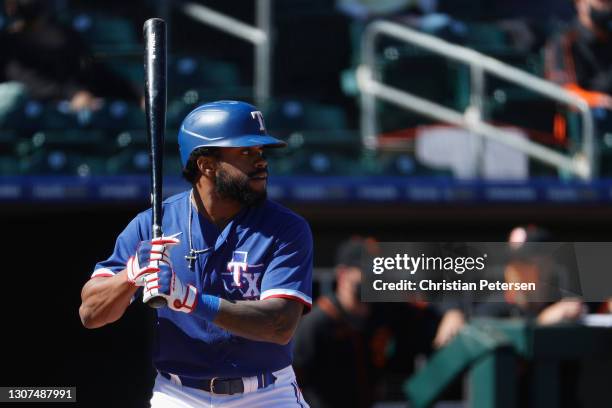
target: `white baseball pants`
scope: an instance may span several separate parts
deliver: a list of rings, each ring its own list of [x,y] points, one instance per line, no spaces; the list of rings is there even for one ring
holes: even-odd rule
[[[309,408],[309,405],[305,402],[297,384],[294,372],[291,365],[273,373],[276,378],[275,383],[265,388],[234,395],[222,395],[212,394],[205,391],[176,384],[160,375],[157,376],[153,390],[153,395],[150,401],[152,408],[240,408],[244,407],[253,408]]]

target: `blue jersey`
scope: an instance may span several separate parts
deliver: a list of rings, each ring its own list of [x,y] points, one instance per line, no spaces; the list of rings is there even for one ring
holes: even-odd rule
[[[195,285],[200,292],[231,300],[254,300],[278,297],[287,298],[303,303],[307,311],[311,308],[312,272],[312,235],[307,222],[296,214],[274,202],[267,200],[260,205],[243,208],[222,231],[198,213],[191,202],[189,191],[164,200],[162,226],[165,237],[179,233],[180,244],[171,248],[170,257],[174,270],[183,283]],[[157,370],[194,378],[231,377],[252,376],[262,372],[280,369],[292,364],[292,342],[284,345],[249,340],[233,334],[210,322],[167,308],[157,309],[156,342],[153,359]],[[137,215],[118,237],[113,254],[107,260],[97,264],[92,277],[112,275],[124,269],[128,258],[134,254],[140,241],[151,239],[151,209]],[[190,252],[189,226],[191,222],[191,247],[199,252],[191,269],[185,256]]]

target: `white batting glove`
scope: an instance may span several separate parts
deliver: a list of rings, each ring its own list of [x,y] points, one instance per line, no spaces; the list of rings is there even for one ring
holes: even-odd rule
[[[150,274],[157,272],[160,264],[171,265],[169,257],[169,252],[171,248],[181,242],[174,236],[162,237],[147,241],[140,242],[135,255],[129,258],[126,266],[127,272],[127,280],[136,286],[147,286],[147,280],[151,280]]]
[[[142,301],[147,302],[150,297],[158,295],[165,298],[167,302],[167,306],[173,310],[186,313],[191,313],[196,307],[198,296],[198,291],[194,285],[185,285],[178,277],[170,265],[160,264],[158,272],[147,281]]]

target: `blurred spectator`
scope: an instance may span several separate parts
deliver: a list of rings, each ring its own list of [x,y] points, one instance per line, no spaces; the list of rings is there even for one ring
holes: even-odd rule
[[[314,408],[327,407],[369,407],[376,401],[387,399],[402,400],[401,383],[411,374],[415,355],[427,352],[437,321],[431,310],[410,304],[391,303],[387,304],[364,303],[360,301],[360,290],[362,277],[361,264],[364,253],[372,255],[378,253],[378,247],[374,239],[360,239],[354,238],[342,244],[337,253],[337,264],[335,269],[337,285],[334,295],[319,298],[311,313],[304,317],[296,333],[294,353],[294,367],[306,401]]]
[[[466,322],[465,312],[461,309],[457,307],[453,307],[447,309],[444,313],[437,330],[433,342],[434,348],[439,348],[449,343],[464,326]]]
[[[518,226],[511,231],[508,240],[511,251],[511,257],[504,270],[504,278],[506,282],[520,283],[525,282],[540,282],[539,296],[555,296],[559,299],[554,302],[543,302],[533,298],[529,292],[509,291],[505,293],[503,301],[489,301],[478,304],[474,309],[475,315],[485,315],[491,317],[527,317],[534,318],[540,324],[546,325],[578,320],[586,311],[586,307],[580,299],[563,296],[558,285],[549,283],[562,279],[561,273],[554,264],[554,260],[540,254],[532,253],[525,244],[531,242],[546,242],[551,240],[550,233],[544,229],[533,225],[527,226]],[[543,293],[542,290],[549,291],[553,290],[559,293]],[[543,284],[548,281],[548,285]]]
[[[25,98],[31,98],[46,102],[53,101],[68,100],[73,111],[85,109],[95,110],[101,107],[102,102],[101,98],[110,97],[140,102],[141,94],[134,86],[98,64],[94,64],[92,55],[86,45],[80,40],[79,35],[70,28],[61,25],[54,20],[50,8],[52,2],[41,0],[5,0],[4,5],[8,23],[0,36],[0,47],[3,51],[0,60],[0,92],[4,114]]]
[[[531,317],[541,324],[554,324],[563,321],[576,320],[582,316],[585,310],[585,306],[581,300],[574,298],[563,298],[555,302],[535,302],[525,293],[517,291],[511,291],[506,293],[500,298],[472,305],[456,302],[445,307],[443,316],[434,338],[434,347],[439,348],[449,343],[463,327],[470,316],[469,309],[475,315],[494,317]],[[504,281],[509,282],[533,282],[554,279],[558,272],[552,270],[553,266],[552,260],[523,251],[526,242],[545,242],[551,240],[551,235],[546,229],[532,225],[518,226],[511,230],[507,240],[512,254],[503,271]]]
[[[591,107],[603,107],[612,110],[612,0],[574,0],[577,13],[577,18],[573,25],[550,40],[545,50],[545,74],[548,79],[565,86],[569,90],[585,98]]]

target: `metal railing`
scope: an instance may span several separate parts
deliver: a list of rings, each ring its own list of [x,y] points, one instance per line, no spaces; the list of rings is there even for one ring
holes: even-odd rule
[[[252,26],[234,18],[227,16],[201,4],[188,2],[180,6],[184,13],[198,21],[216,28],[253,44],[255,48],[254,65],[255,98],[258,104],[267,101],[271,92],[271,49],[270,45],[271,37],[271,0],[256,0],[256,26]]]
[[[467,129],[479,135],[504,144],[543,162],[572,173],[587,181],[596,175],[596,162],[593,120],[587,102],[559,86],[468,48],[452,44],[430,35],[424,34],[396,23],[385,21],[376,21],[367,26],[362,41],[362,62],[357,72],[357,79],[361,94],[361,127],[363,142],[366,147],[377,148],[378,120],[376,112],[376,102],[377,98],[434,119]],[[485,73],[492,74],[554,100],[574,107],[579,111],[582,118],[582,143],[580,151],[572,156],[565,155],[498,127],[489,124],[482,120],[483,103],[485,88]],[[376,76],[376,40],[381,35],[390,36],[468,65],[470,69],[471,87],[470,103],[465,112],[460,112],[405,91],[383,84]]]

